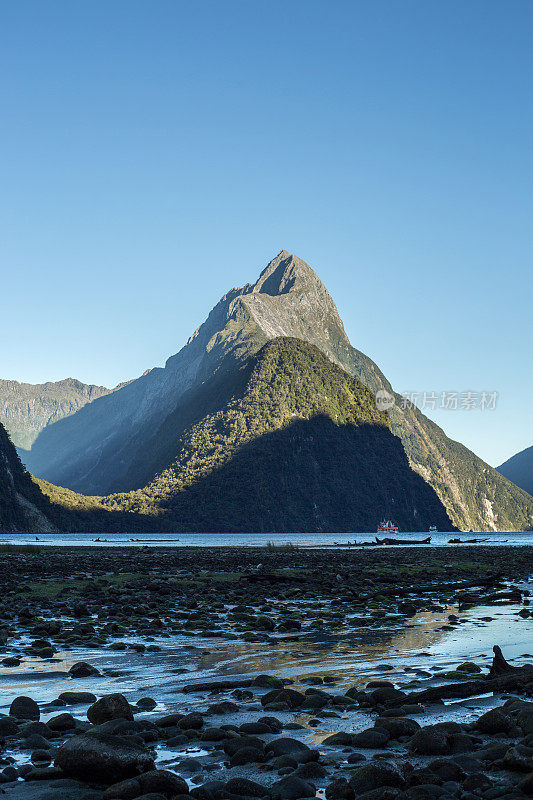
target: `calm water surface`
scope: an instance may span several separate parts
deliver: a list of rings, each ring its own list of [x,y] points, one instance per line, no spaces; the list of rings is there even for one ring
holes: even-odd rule
[[[344,545],[375,540],[376,532],[347,534],[343,533],[322,533],[260,534],[254,533],[242,534],[184,533],[149,534],[123,533],[111,534],[69,533],[45,534],[13,533],[0,533],[0,544],[32,544],[37,540],[43,545],[50,545],[70,547],[77,546],[99,546],[166,547],[170,546],[183,547],[263,547],[269,542],[279,545],[289,543],[302,547],[332,546],[337,543]],[[419,540],[431,536],[431,546],[446,546],[451,538],[458,538],[463,541],[472,538],[483,539],[483,545],[533,545],[533,532],[512,532],[432,533],[420,532],[401,532],[397,538],[404,540]],[[381,539],[387,534],[380,534]]]

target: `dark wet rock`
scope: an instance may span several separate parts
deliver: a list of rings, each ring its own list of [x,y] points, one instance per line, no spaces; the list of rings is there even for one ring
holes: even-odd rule
[[[38,734],[31,734],[23,740],[23,747],[26,749],[44,749],[49,750],[52,746],[49,741],[42,736]]]
[[[311,798],[315,796],[316,790],[313,784],[298,777],[292,775],[281,779],[273,784],[270,789],[271,798],[281,798],[281,800],[297,800],[300,798]]]
[[[502,763],[503,768],[513,771],[526,772],[533,772],[533,748],[520,744],[517,745],[508,749],[504,756]]]
[[[221,781],[207,781],[203,785],[195,787],[190,790],[190,795],[197,800],[214,800],[216,794],[220,793],[224,788],[225,784]],[[235,791],[231,794],[237,794]]]
[[[411,736],[419,730],[421,726],[414,720],[407,718],[396,717],[398,718],[379,717],[375,722],[375,727],[383,729],[388,731],[391,739],[397,739],[404,736]]]
[[[178,713],[173,713],[162,717],[155,720],[157,726],[162,728],[171,727],[176,727],[178,723],[185,715]]]
[[[533,772],[521,779],[518,785],[519,790],[525,795],[528,796],[533,797]]]
[[[268,789],[264,786],[254,781],[238,777],[229,780],[224,787],[225,793],[247,797],[255,797],[259,798],[267,796],[269,793]]]
[[[300,765],[296,770],[294,774],[298,777],[304,780],[317,781],[323,779],[326,775],[325,769],[319,764],[315,762],[309,762]]]
[[[254,723],[245,723],[239,726],[239,732],[252,735],[259,735],[272,733],[272,729],[268,724],[260,722],[256,722]]]
[[[202,764],[199,760],[192,757],[184,759],[178,763],[177,768],[179,772],[191,773],[191,774],[200,772],[202,768]]]
[[[370,728],[352,736],[352,746],[359,748],[380,748],[385,746],[390,739],[390,735],[388,731],[384,729],[375,727],[376,728]]]
[[[91,704],[97,701],[97,697],[93,693],[87,692],[74,692],[68,691],[60,694],[58,699],[69,705],[86,704]]]
[[[500,708],[494,708],[484,714],[473,723],[472,728],[488,734],[510,733],[516,725],[514,720]]]
[[[412,737],[409,743],[410,750],[414,753],[422,755],[444,755],[451,752],[451,748],[448,739],[447,733],[443,730],[439,729],[435,726],[425,726],[416,732]]]
[[[325,792],[326,800],[355,800],[355,793],[353,789],[345,778],[339,778],[334,780],[326,787]]]
[[[50,730],[57,732],[63,732],[76,729],[77,721],[70,713],[62,713],[48,720],[47,724]]]
[[[18,771],[15,767],[11,766],[7,766],[2,770],[2,774],[6,779],[8,781],[16,781],[19,775]]]
[[[475,757],[483,761],[494,762],[502,759],[509,748],[509,742],[500,742],[477,750]]]
[[[68,740],[59,748],[55,760],[56,766],[60,767],[67,776],[89,781],[99,781],[107,785],[139,774],[154,769],[154,763],[151,755],[145,747],[131,741],[131,737],[127,738],[119,737],[111,734],[91,733],[78,735]]]
[[[87,717],[93,724],[98,725],[108,721],[118,719],[133,720],[133,714],[126,698],[122,694],[114,693],[102,697],[90,706],[87,711]]]
[[[407,800],[433,800],[433,798],[437,798],[446,795],[446,791],[441,787],[434,784],[422,784],[410,788],[405,791],[403,797]]]
[[[252,681],[251,686],[272,689],[281,689],[285,686],[283,680],[278,677],[264,674],[256,676]]]
[[[384,680],[372,680],[367,683],[365,687],[366,690],[380,688],[394,688],[394,684],[390,681]]]
[[[349,732],[340,731],[329,736],[324,739],[322,743],[323,745],[332,746],[351,746],[352,744],[353,734],[347,733]]]
[[[174,736],[169,737],[166,741],[166,745],[170,748],[180,747],[184,745],[188,744],[189,740],[188,737],[181,733]]]
[[[214,715],[224,715],[224,714],[237,712],[239,708],[236,704],[231,701],[226,700],[219,703],[213,704],[209,706],[206,713]]]
[[[303,760],[317,760],[317,757],[312,757],[312,754],[316,753],[318,757],[318,752],[310,749],[305,743],[290,737],[282,737],[271,741],[266,744],[266,749],[275,756],[286,755],[290,755],[300,762]]]
[[[244,765],[250,763],[261,763],[265,761],[266,757],[263,749],[260,750],[254,747],[243,747],[234,752],[230,759],[230,767]]]
[[[465,662],[456,667],[457,671],[466,673],[471,674],[480,673],[482,670],[478,665],[473,662]]]
[[[179,720],[177,724],[180,729],[185,730],[198,730],[202,728],[204,723],[202,715],[195,713],[191,713],[184,716]]]
[[[517,709],[516,717],[516,721],[518,725],[526,735],[533,733],[533,703],[521,701],[520,705],[513,706]]]
[[[40,717],[40,710],[36,701],[31,698],[24,696],[20,696],[15,698],[11,704],[9,711],[10,716],[18,719],[39,721]]]
[[[61,780],[50,778],[41,781],[40,785],[36,785],[33,781],[27,783],[23,782],[12,784],[9,788],[9,800],[101,800],[102,796],[101,792],[89,788],[86,784],[63,777]]]
[[[140,709],[150,711],[154,709],[157,705],[156,701],[150,697],[143,697],[136,702],[136,706]]]
[[[263,751],[265,747],[264,741],[256,737],[246,736],[233,736],[235,737],[226,739],[223,745],[224,752],[231,757],[239,750],[246,748],[254,749],[259,751]]]
[[[275,717],[271,716],[263,716],[256,721],[260,724],[264,724],[268,725],[272,733],[279,733],[283,728],[281,721]]]
[[[46,723],[38,721],[31,722],[28,722],[22,725],[20,729],[21,735],[25,737],[35,734],[42,736],[47,739],[53,739],[57,735],[50,729]]]
[[[33,764],[47,765],[51,764],[52,760],[52,756],[48,750],[34,750],[31,755],[31,760]]]
[[[463,780],[465,776],[465,772],[457,763],[450,759],[443,758],[434,760],[427,765],[427,769],[443,781],[459,781]]]
[[[299,708],[304,704],[306,697],[301,693],[292,689],[283,689],[279,690],[275,689],[264,695],[261,699],[261,704],[264,706],[269,706],[281,704],[286,704],[290,708]]]
[[[28,771],[24,773],[24,781],[47,781],[63,777],[62,771],[56,767],[52,766],[34,766]]]
[[[405,784],[405,779],[400,769],[397,765],[386,762],[374,762],[365,764],[356,771],[351,777],[349,782],[356,794],[356,796],[370,791],[384,787],[395,787],[402,788]]]
[[[276,624],[274,620],[270,617],[266,615],[259,615],[252,624],[256,629],[270,632],[275,630]]]
[[[99,676],[100,674],[99,670],[87,662],[76,662],[69,670],[68,674],[73,678],[78,679],[86,677],[95,676]]]
[[[189,791],[186,781],[175,773],[165,770],[151,770],[140,775],[136,778],[125,780],[110,786],[103,794],[103,800],[131,800],[149,794],[158,794],[166,798],[173,798],[178,795],[188,795]]]
[[[493,783],[487,775],[479,771],[469,775],[464,779],[463,784],[464,790],[485,791],[493,787]]]
[[[204,729],[201,734],[201,740],[204,741],[215,742],[222,741],[226,738],[227,732],[223,729],[219,727],[209,726]]]
[[[276,758],[271,762],[274,769],[280,771],[286,769],[294,770],[298,767],[298,763],[295,759],[287,755],[283,755]]]
[[[21,661],[19,658],[12,656],[4,658],[1,662],[3,666],[8,667],[15,667],[20,665]]]
[[[384,705],[391,704],[398,705],[408,696],[400,690],[393,687],[381,687],[373,690],[370,694],[370,698],[372,705]]]
[[[354,752],[350,754],[349,754],[347,759],[348,763],[353,764],[361,762],[366,760],[366,758],[364,754],[358,752]]]
[[[0,738],[1,738],[18,734],[19,728],[18,720],[11,716],[4,716],[0,718]]]

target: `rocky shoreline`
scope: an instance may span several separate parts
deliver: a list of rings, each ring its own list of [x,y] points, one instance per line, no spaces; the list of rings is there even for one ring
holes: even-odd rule
[[[533,703],[526,700],[533,692],[529,593],[524,583],[533,575],[533,549],[490,546],[387,551],[301,550],[295,547],[194,549],[2,548],[0,570],[0,674],[24,677],[24,667],[54,669],[72,651],[72,662],[64,678],[69,688],[50,701],[13,692],[0,719],[0,791],[13,800],[117,800],[187,798],[199,800],[242,800],[265,797],[293,800],[325,795],[328,800],[517,799],[533,795]],[[436,669],[396,672],[386,663],[371,678],[348,685],[342,675],[319,670],[295,682],[276,672],[226,676],[222,667],[208,680],[187,682],[187,667],[171,661],[177,679],[172,713],[163,707],[157,685],[136,699],[123,692],[101,692],[103,678],[121,675],[114,668],[74,659],[82,651],[170,661],[182,637],[196,637],[207,653],[206,642],[249,643],[268,648],[351,632],[377,635],[388,626],[408,630],[417,612],[431,612],[446,617],[442,628],[460,630],[467,609],[508,606],[520,627],[524,652],[510,665],[497,650],[493,661],[473,658],[444,673]],[[456,713],[470,708],[468,719]]]

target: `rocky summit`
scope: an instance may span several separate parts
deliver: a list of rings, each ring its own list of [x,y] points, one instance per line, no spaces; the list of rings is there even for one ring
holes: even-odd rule
[[[42,430],[27,457],[26,464],[35,475],[78,492],[100,495],[139,489],[155,479],[154,462],[145,462],[146,447],[164,433],[171,415],[175,440],[181,436],[192,421],[186,412],[187,397],[215,375],[231,370],[259,351],[267,341],[281,337],[293,337],[316,345],[329,359],[362,382],[374,393],[383,389],[393,394],[393,389],[374,362],[350,344],[333,300],[314,271],[302,260],[283,250],[270,262],[255,284],[230,290],[220,301],[178,354],[169,358],[164,368],[155,369],[110,394],[95,399],[71,415]],[[392,432],[401,439],[410,465],[434,490],[453,524],[460,529],[493,530],[523,530],[533,522],[533,499],[460,444],[449,439],[440,428],[415,408],[402,408],[398,402],[388,411]],[[156,462],[159,470],[169,467],[175,454],[168,451],[168,463]]]

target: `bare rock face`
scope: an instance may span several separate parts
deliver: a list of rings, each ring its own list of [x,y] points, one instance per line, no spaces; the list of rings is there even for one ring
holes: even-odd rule
[[[85,405],[73,414],[42,430],[26,458],[27,467],[37,476],[85,494],[104,494],[142,488],[154,477],[143,458],[148,442],[152,448],[167,417],[174,414],[176,438],[194,420],[180,411],[189,391],[193,391],[216,372],[230,369],[261,349],[266,342],[277,337],[295,337],[315,345],[330,359],[363,383],[374,393],[383,389],[394,396],[392,387],[374,362],[350,344],[334,302],[316,274],[303,260],[282,250],[266,267],[255,284],[233,289],[223,297],[181,350],[169,359],[163,369],[153,369],[130,383]],[[487,530],[510,530],[527,528],[533,524],[533,500],[463,446],[447,438],[441,429],[415,408],[402,408],[396,395],[396,403],[389,411],[392,432],[402,440],[411,467],[435,490],[455,526],[464,529]],[[421,531],[415,508],[411,529]]]
[[[55,766],[59,767],[66,775],[84,781],[109,785],[155,769],[153,758],[147,749],[129,739],[109,734],[91,733],[74,736],[69,739],[59,748],[55,760]]]

